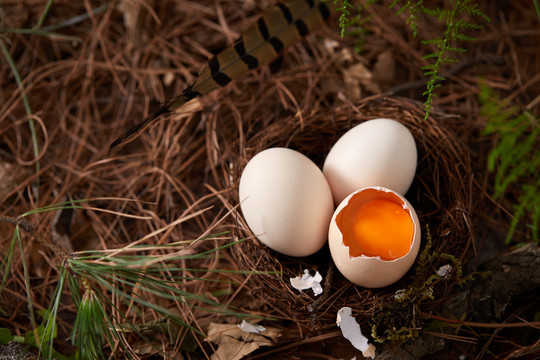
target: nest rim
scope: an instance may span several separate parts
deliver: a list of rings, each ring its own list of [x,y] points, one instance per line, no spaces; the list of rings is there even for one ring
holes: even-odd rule
[[[473,194],[476,188],[468,150],[444,123],[448,115],[434,112],[427,120],[422,103],[403,98],[378,95],[360,101],[355,107],[345,106],[329,110],[320,110],[304,116],[300,121],[293,115],[262,125],[257,131],[256,124],[251,127],[252,131],[241,136],[244,146],[236,146],[240,151],[228,153],[225,163],[234,170],[229,178],[227,200],[228,204],[238,204],[238,185],[242,170],[250,159],[259,152],[267,148],[280,146],[296,150],[310,158],[321,168],[325,156],[334,142],[348,130],[361,122],[377,118],[387,118],[394,119],[405,125],[412,133],[418,149],[418,167],[413,183],[405,196],[417,211],[422,228],[421,252],[425,248],[426,236],[435,238],[433,251],[450,255],[463,263],[467,263],[474,236],[471,219]],[[249,277],[249,288],[254,297],[268,303],[270,312],[294,321],[308,331],[334,325],[335,315],[341,306],[349,306],[367,318],[375,313],[382,302],[392,298],[396,291],[410,284],[415,266],[397,283],[380,289],[365,289],[350,283],[334,267],[327,244],[314,255],[301,258],[288,257],[269,249],[257,239],[243,219],[240,207],[235,207],[227,225],[231,228],[236,239],[246,239],[231,250],[239,268],[256,270],[260,273]],[[313,273],[318,270],[323,276],[323,295],[316,299],[309,291],[300,292],[290,286],[289,279],[302,274],[304,269],[308,269]],[[431,309],[450,297],[451,291],[457,280],[449,278],[434,295],[434,300],[423,306]],[[427,224],[429,233],[424,235]]]

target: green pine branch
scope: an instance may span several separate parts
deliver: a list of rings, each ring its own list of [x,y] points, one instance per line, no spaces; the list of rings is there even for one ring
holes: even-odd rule
[[[71,300],[78,310],[70,338],[76,350],[69,360],[105,358],[103,350],[107,345],[120,347],[111,351],[119,351],[127,358],[134,358],[130,344],[126,342],[126,333],[136,334],[144,340],[146,335],[139,330],[146,324],[145,314],[156,314],[166,323],[187,334],[187,339],[193,340],[195,336],[204,336],[191,321],[182,317],[179,311],[174,311],[151,301],[151,299],[169,299],[182,308],[198,309],[205,312],[245,318],[251,316],[217,301],[218,297],[225,294],[219,285],[215,291],[202,294],[192,293],[183,287],[184,282],[195,280],[218,284],[225,281],[208,275],[212,273],[222,274],[226,273],[245,274],[277,275],[273,272],[242,271],[200,268],[181,268],[178,264],[216,258],[224,250],[242,241],[231,241],[230,237],[220,234],[194,240],[186,240],[164,245],[145,245],[132,243],[121,249],[102,251],[85,251],[71,254],[62,249],[51,240],[39,234],[27,219],[40,213],[66,209],[81,210],[81,203],[92,201],[85,199],[49,205],[25,213],[15,218],[0,215],[0,221],[13,224],[15,228],[13,239],[5,256],[1,258],[0,295],[10,276],[14,253],[18,248],[22,262],[32,329],[24,337],[12,335],[8,328],[0,328],[0,344],[16,341],[39,349],[42,357],[49,359],[68,359],[54,348],[57,337],[57,318],[62,297],[67,287],[71,294]],[[43,247],[49,249],[62,259],[57,286],[53,294],[47,312],[35,311],[27,263],[24,254],[21,230],[27,233]],[[222,246],[214,246],[209,250],[198,252],[185,251],[194,242],[211,241],[223,241]],[[197,213],[178,220],[180,222],[203,213],[204,209]],[[43,320],[37,323],[34,313],[40,314]],[[177,341],[176,336],[170,341]]]

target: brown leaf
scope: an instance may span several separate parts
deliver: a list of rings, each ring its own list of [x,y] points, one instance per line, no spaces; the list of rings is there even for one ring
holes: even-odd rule
[[[347,93],[350,99],[354,102],[361,99],[362,92],[361,87],[371,93],[377,94],[381,93],[379,86],[374,80],[373,74],[361,63],[357,63],[352,65],[343,71],[344,78],[347,89]]]
[[[218,347],[217,351],[211,357],[212,360],[238,360],[258,349],[260,346],[273,346],[280,334],[280,330],[275,328],[268,328],[264,331],[258,334],[245,332],[240,329],[237,325],[211,323],[209,327],[207,340],[215,343]]]
[[[379,85],[383,84],[387,84],[392,82],[395,76],[395,59],[391,48],[384,51],[378,56],[373,68],[373,77]]]

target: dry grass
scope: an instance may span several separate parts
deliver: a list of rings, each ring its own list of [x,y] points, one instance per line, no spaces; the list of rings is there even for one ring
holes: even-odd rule
[[[231,231],[228,240],[247,237],[250,241],[185,268],[281,271],[282,277],[229,274],[221,275],[235,282],[220,301],[234,304],[247,313],[272,316],[287,334],[278,349],[283,353],[312,350],[304,338],[309,333],[321,354],[329,352],[324,342],[337,336],[334,326],[336,310],[345,304],[368,316],[383,298],[407,282],[377,292],[351,286],[334,272],[325,297],[315,304],[316,318],[307,310],[314,300],[309,294],[298,294],[285,285],[289,277],[299,275],[305,267],[330,270],[327,249],[301,262],[269,252],[253,240],[237,209],[237,182],[243,166],[253,154],[269,146],[288,146],[300,150],[320,164],[333,141],[354,124],[373,117],[394,117],[410,127],[419,147],[419,170],[408,197],[431,230],[437,251],[450,253],[472,267],[486,254],[499,252],[509,219],[501,207],[487,200],[491,182],[484,165],[491,140],[478,137],[485,120],[479,117],[477,96],[481,77],[520,106],[539,113],[540,65],[536,54],[540,36],[532,2],[482,2],[482,8],[492,20],[460,60],[465,67],[448,74],[436,103],[436,111],[428,122],[422,121],[422,67],[426,49],[410,35],[403,19],[381,4],[370,7],[367,14],[373,16],[361,55],[351,52],[352,39],[340,40],[335,22],[286,51],[279,72],[266,65],[208,97],[191,102],[120,151],[109,152],[110,141],[191,82],[210,55],[233,41],[272,1],[148,1],[85,2],[55,2],[43,25],[57,24],[85,14],[89,17],[47,35],[23,34],[5,30],[0,36],[21,75],[36,127],[39,156],[35,158],[23,97],[4,57],[0,61],[0,207],[2,215],[14,217],[36,208],[73,199],[92,199],[79,210],[41,213],[25,218],[37,232],[68,251],[120,248],[162,228],[162,232],[143,241],[154,246],[198,237],[208,232]],[[47,308],[56,283],[61,259],[24,232],[24,256],[28,259],[35,310]],[[20,253],[15,252],[10,276],[1,297],[1,323],[19,335],[31,328]],[[4,28],[33,28],[45,7],[46,1],[6,1],[0,9]],[[484,344],[459,344],[452,350],[487,359],[492,342],[505,343],[505,338],[487,339],[485,334],[472,334]],[[360,62],[376,76],[368,82],[387,94],[374,94],[361,82],[346,82],[344,72]],[[203,330],[216,317],[170,303],[162,304],[185,315],[187,322]],[[60,333],[68,335],[76,311],[66,292],[60,311]],[[6,253],[13,231],[12,225],[0,223],[0,251]],[[439,24],[420,22],[419,38],[428,38]],[[192,251],[203,251],[223,243],[217,240],[191,244]],[[424,310],[429,311],[452,293],[451,283]],[[195,281],[181,285],[200,295],[212,290]],[[167,226],[211,205],[213,209],[178,225]],[[503,353],[524,351],[524,346],[509,342]],[[390,51],[394,64],[380,61],[383,52]],[[195,355],[201,357],[211,353],[208,344],[200,343],[206,352]],[[109,4],[102,12],[92,14],[101,4]],[[142,319],[129,313],[130,319],[139,323]],[[158,316],[150,312],[145,320],[153,320]],[[141,344],[133,336],[134,348]],[[36,160],[41,168],[36,175]]]

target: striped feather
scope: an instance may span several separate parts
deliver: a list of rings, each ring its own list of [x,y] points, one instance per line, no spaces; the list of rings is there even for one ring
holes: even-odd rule
[[[194,98],[202,96],[227,85],[234,79],[258,67],[275,59],[283,50],[296,42],[308,33],[314,30],[330,17],[333,8],[331,4],[315,0],[282,0],[266,14],[244,32],[240,38],[232,45],[210,59],[206,67],[202,69],[194,83],[188,87],[179,95],[165,102],[160,109],[131,128],[111,144],[111,149],[119,145],[127,143],[135,139],[149,126],[158,120],[161,115],[174,111]]]

